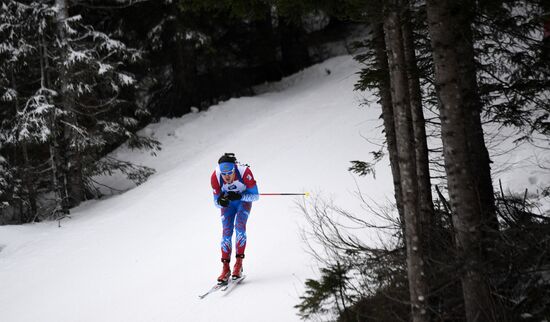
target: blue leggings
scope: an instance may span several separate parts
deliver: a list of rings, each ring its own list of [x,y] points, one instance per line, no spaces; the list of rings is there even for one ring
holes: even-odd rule
[[[221,209],[221,215],[223,231],[222,236],[221,245],[222,259],[230,259],[232,248],[232,240],[233,230],[236,230],[236,255],[243,255],[246,247],[247,236],[246,235],[246,225],[251,208],[252,202],[232,201],[229,206]]]

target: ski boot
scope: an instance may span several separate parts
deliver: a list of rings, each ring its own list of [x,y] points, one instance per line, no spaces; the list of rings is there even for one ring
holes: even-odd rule
[[[236,257],[236,262],[234,266],[233,271],[232,277],[233,279],[237,279],[242,277],[243,268],[242,266],[242,262],[244,258],[244,254],[237,254]]]
[[[218,284],[227,284],[231,273],[229,262],[231,260],[222,258],[223,267],[220,276],[217,278]]]

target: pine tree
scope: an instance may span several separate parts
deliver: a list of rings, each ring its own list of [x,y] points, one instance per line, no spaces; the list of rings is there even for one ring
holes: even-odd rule
[[[67,195],[70,199],[68,205],[73,206],[84,200],[91,184],[88,179],[100,171],[104,171],[105,166],[97,167],[95,162],[107,146],[113,142],[120,142],[126,138],[131,146],[154,148],[156,143],[148,139],[141,138],[132,133],[132,128],[136,128],[138,122],[136,118],[142,110],[133,108],[131,103],[123,99],[123,91],[135,85],[135,79],[129,72],[121,70],[122,63],[131,63],[141,58],[141,51],[132,48],[128,48],[125,44],[94,28],[86,23],[81,15],[70,16],[68,2],[62,0],[58,0],[55,18],[56,33],[52,35],[50,53],[54,58],[51,65],[52,70],[59,71],[55,76],[57,81],[52,84],[58,94],[55,102],[60,108],[62,112],[56,124],[56,132],[60,139],[60,154],[63,158],[62,182],[66,183]]]
[[[469,144],[483,144],[479,142],[473,142],[469,133],[473,131],[471,118],[476,111],[473,105],[469,103],[467,96],[472,84],[465,84],[461,78],[462,54],[467,49],[458,47],[474,45],[464,41],[460,32],[470,27],[467,12],[461,11],[453,1],[427,1],[427,7],[429,28],[434,56],[436,88],[441,105],[440,113],[444,154],[450,200],[453,214],[453,221],[456,237],[458,259],[463,267],[461,278],[467,321],[490,321],[497,320],[496,309],[491,298],[490,286],[483,272],[482,236],[484,220],[482,208],[489,205],[480,205],[476,173],[472,160],[480,156],[473,156]]]
[[[392,104],[391,91],[388,69],[388,61],[384,31],[382,22],[374,22],[372,25],[372,32],[368,39],[361,45],[365,47],[366,52],[356,56],[355,59],[366,65],[360,72],[360,79],[354,89],[363,91],[369,89],[376,91],[382,111],[381,118],[383,119],[384,131],[392,174],[397,210],[402,222],[404,223],[400,173],[397,156],[397,149],[395,133],[395,126],[394,113]],[[357,171],[356,167],[359,163],[355,162],[356,166],[349,169],[357,173],[366,174]]]
[[[399,11],[403,8],[403,3],[399,1],[393,1],[387,6],[384,22],[384,30],[386,37],[386,44],[388,51],[389,70],[392,90],[392,101],[395,114],[397,150],[400,173],[404,212],[405,226],[405,236],[407,252],[407,265],[412,315],[413,321],[423,321],[428,320],[427,311],[428,288],[424,269],[425,253],[422,229],[422,221],[419,203],[417,170],[413,123],[410,99],[409,84],[401,24],[401,19]]]
[[[157,148],[159,142],[134,135],[142,109],[138,109],[125,97],[136,81],[131,74],[122,70],[125,65],[140,58],[140,51],[130,48],[86,23],[81,15],[69,16],[70,10],[66,1],[59,0],[54,2],[32,2],[28,5],[17,1],[10,1],[5,7],[5,14],[10,13],[11,22],[0,31],[10,36],[3,48],[14,48],[9,52],[2,52],[9,58],[0,67],[1,73],[12,76],[10,84],[2,84],[4,90],[2,96],[4,104],[16,107],[11,115],[13,122],[3,124],[6,142],[23,156],[23,165],[28,164],[32,158],[37,165],[47,163],[51,166],[40,173],[52,173],[48,180],[52,191],[57,195],[54,213],[67,214],[70,208],[86,198],[93,190],[91,179],[94,175],[121,167],[121,163],[107,159],[97,162],[112,145],[126,140],[131,147],[144,148]],[[134,171],[140,172],[146,177],[153,169],[134,167],[124,164],[121,170],[130,174]],[[31,209],[35,209],[31,181],[27,194]],[[32,143],[36,152],[30,155],[26,146]],[[30,178],[27,171],[23,171],[19,176]],[[24,56],[19,48],[30,48]],[[16,162],[17,158],[11,157],[8,162]],[[9,29],[20,28],[19,33]]]
[[[0,64],[0,72],[4,81],[0,86],[2,90],[2,104],[8,108],[2,126],[4,136],[3,140],[13,153],[9,162],[15,170],[12,174],[14,178],[22,178],[12,182],[17,188],[12,190],[14,198],[20,201],[19,208],[21,215],[21,221],[28,222],[37,217],[37,196],[38,168],[34,165],[33,158],[29,151],[29,147],[35,147],[48,141],[50,133],[47,117],[52,111],[53,106],[47,102],[46,98],[50,93],[44,87],[32,88],[34,70],[32,65],[38,62],[40,48],[39,43],[41,34],[44,30],[44,20],[47,15],[47,6],[34,1],[29,4],[11,1],[2,5],[1,20],[6,22],[0,28],[4,40],[0,45],[1,50],[0,54],[6,57]]]

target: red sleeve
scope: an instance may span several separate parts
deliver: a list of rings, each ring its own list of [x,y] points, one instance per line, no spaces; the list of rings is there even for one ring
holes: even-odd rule
[[[216,175],[216,171],[214,171],[211,176],[211,187],[212,185],[213,192],[215,195],[219,195],[221,192],[221,188],[218,179]]]
[[[251,188],[255,186],[256,184],[256,182],[250,168],[246,168],[246,169],[243,175],[242,176],[243,181],[247,188]]]

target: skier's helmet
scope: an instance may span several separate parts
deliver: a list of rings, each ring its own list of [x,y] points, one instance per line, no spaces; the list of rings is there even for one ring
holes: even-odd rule
[[[226,154],[222,155],[218,161],[219,166],[222,173],[230,173],[234,170],[235,166],[236,158],[234,154],[235,153],[224,153]]]

